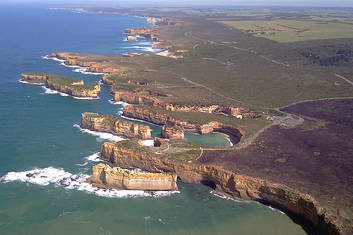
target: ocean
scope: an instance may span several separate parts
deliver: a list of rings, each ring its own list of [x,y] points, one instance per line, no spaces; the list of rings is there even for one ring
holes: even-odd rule
[[[304,230],[287,216],[281,212],[257,203],[247,203],[224,199],[211,194],[211,189],[205,186],[186,184],[178,181],[179,192],[172,193],[164,192],[152,195],[140,191],[98,190],[82,182],[91,174],[91,166],[95,164],[103,141],[117,141],[121,138],[107,134],[86,131],[79,128],[81,112],[95,112],[106,114],[120,115],[122,103],[112,104],[108,86],[102,84],[102,91],[99,99],[85,100],[62,95],[37,85],[19,83],[20,74],[24,72],[43,72],[69,76],[82,79],[86,82],[97,81],[101,79],[100,75],[87,74],[76,68],[65,67],[58,61],[45,59],[44,56],[52,52],[72,52],[113,55],[120,55],[126,52],[156,52],[151,49],[152,42],[141,39],[137,42],[129,42],[125,40],[124,29],[130,27],[142,27],[148,24],[144,18],[121,15],[102,15],[53,10],[38,6],[0,6],[0,109],[0,234],[177,234],[305,234]],[[190,141],[211,145],[224,146],[228,145],[228,140],[221,134],[201,136],[188,133],[185,137]],[[158,136],[161,128],[151,124],[153,136]]]

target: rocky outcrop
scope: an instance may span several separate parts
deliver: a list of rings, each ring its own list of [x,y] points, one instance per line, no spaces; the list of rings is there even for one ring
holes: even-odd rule
[[[83,113],[81,116],[81,128],[88,129],[93,131],[106,132],[111,134],[128,138],[151,139],[151,128],[147,125],[139,124],[128,121],[117,119],[119,118],[109,115],[100,115],[96,113]]]
[[[165,143],[169,142],[169,139],[156,137],[154,139],[154,147],[159,147],[163,145]]]
[[[157,19],[153,17],[147,17],[146,20],[148,23],[156,23],[157,21]]]
[[[29,74],[24,73],[22,75],[21,73],[22,81],[23,81],[36,84],[45,84],[46,81],[48,77],[46,74],[36,73],[27,73]]]
[[[135,92],[119,91],[115,91],[113,92],[114,96],[114,100],[117,101],[122,101],[131,104],[139,104],[151,106],[159,106],[159,107],[163,106],[163,103],[157,98],[150,96],[143,92]]]
[[[167,50],[171,48],[172,46],[171,44],[165,43],[157,43],[152,45],[152,49],[158,49]]]
[[[93,62],[95,61],[89,61],[87,56],[74,53],[52,53],[46,57],[51,58],[56,58],[62,60],[64,60],[64,64],[70,66],[77,66],[84,67],[86,68],[86,72],[99,73],[108,73],[106,74],[114,73],[119,71],[119,68],[113,67],[112,67],[103,63]]]
[[[105,164],[101,163],[92,167],[92,177],[88,179],[88,183],[90,183],[94,186],[102,188],[108,188],[126,190],[133,190],[156,191],[174,191],[178,190],[176,182],[177,178],[176,174],[172,173],[151,173],[134,170],[123,169],[119,167],[113,167],[113,168]]]
[[[138,119],[153,123],[159,125],[163,125],[167,124],[167,125],[179,127],[185,131],[190,132],[202,134],[208,134],[214,132],[218,132],[223,133],[228,135],[232,143],[234,144],[238,143],[243,135],[240,130],[235,127],[218,122],[211,122],[204,124],[199,124],[191,123],[187,121],[178,120],[164,113],[152,112],[146,109],[132,105],[125,105],[124,108],[123,115],[127,117]]]
[[[236,172],[226,170],[216,166],[196,163],[188,163],[174,160],[145,151],[140,151],[136,152],[129,148],[118,147],[113,143],[104,143],[101,151],[102,155],[102,159],[109,161],[114,164],[125,167],[136,167],[151,172],[174,172],[179,177],[181,181],[188,183],[198,183],[205,184],[213,188],[216,192],[238,200],[251,200],[266,203],[302,217],[306,219],[312,223],[319,234],[341,234],[340,228],[335,225],[331,218],[315,199],[309,195],[301,193],[284,185],[270,182],[259,178],[255,178],[239,174]]]
[[[51,74],[38,73],[31,73],[27,74],[22,74],[22,80],[30,83],[39,84],[44,84],[47,88],[70,95],[76,97],[85,97],[94,98],[98,97],[100,90],[100,86],[98,82],[96,82],[89,84],[84,84],[83,80],[72,78]]]
[[[84,87],[84,82],[82,81],[77,83],[73,83],[70,85],[64,85],[48,79],[46,82],[45,86],[53,90],[57,91],[76,97],[80,97],[97,98],[100,91],[100,86],[98,82],[97,82],[93,84],[92,83],[90,87]]]
[[[145,27],[143,28],[130,28],[125,30],[125,32],[126,34],[139,35],[146,38],[151,40],[157,42],[159,41],[159,37],[157,33],[150,27]]]
[[[133,57],[140,56],[144,55],[144,53],[123,53],[122,56],[125,57]]]
[[[184,131],[180,128],[176,126],[163,125],[161,132],[161,137],[168,139],[184,139]]]
[[[137,41],[137,37],[135,36],[128,35],[127,38],[128,41]]]
[[[194,105],[178,105],[170,103],[164,102],[159,98],[168,97],[171,95],[154,92],[144,91],[133,92],[127,91],[112,91],[115,101],[122,101],[131,104],[154,106],[162,108],[169,111],[190,112],[212,113],[222,115],[231,116],[239,119],[248,118],[257,118],[261,116],[261,115],[255,112],[245,109],[241,107],[224,107],[217,105],[202,106]],[[103,76],[103,82],[110,85],[114,84],[114,81],[110,81],[108,76]],[[138,85],[144,85],[143,83]]]

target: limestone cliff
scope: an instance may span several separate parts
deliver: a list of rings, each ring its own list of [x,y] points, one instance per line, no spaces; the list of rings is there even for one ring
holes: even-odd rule
[[[153,17],[147,17],[146,20],[148,23],[156,23],[157,21],[157,19]]]
[[[125,30],[125,33],[128,34],[139,35],[146,38],[151,40],[157,42],[159,41],[159,37],[158,35],[152,27],[145,27],[143,28],[130,28]]]
[[[151,173],[143,172],[135,170],[131,170],[123,169],[119,167],[114,167],[112,168],[108,165],[101,163],[92,167],[92,177],[87,181],[96,187],[117,189],[128,190],[163,191],[174,191],[178,190],[176,182],[177,178],[176,174],[172,173]]]
[[[125,167],[136,167],[151,172],[174,172],[179,177],[181,181],[188,183],[201,183],[211,186],[216,192],[238,200],[251,200],[264,202],[301,216],[310,221],[311,221],[319,234],[340,234],[340,229],[322,207],[318,203],[314,198],[307,194],[306,195],[284,185],[269,182],[262,179],[246,176],[211,165],[207,165],[196,163],[188,163],[174,160],[146,151],[135,151],[129,148],[118,147],[113,143],[104,143],[102,147],[101,154],[102,159],[106,160],[114,164]]]
[[[132,105],[125,105],[124,108],[123,115],[127,117],[138,119],[153,123],[159,125],[163,125],[167,124],[167,125],[179,127],[185,131],[190,132],[202,134],[208,134],[214,132],[218,132],[226,134],[229,136],[233,144],[238,143],[243,135],[239,129],[235,127],[218,122],[211,122],[204,124],[199,124],[191,123],[187,121],[178,120],[166,114],[156,112],[152,112],[146,109]]]
[[[136,92],[118,91],[114,91],[114,100],[117,101],[122,101],[131,104],[140,104],[152,106],[162,106],[162,102],[158,99],[154,97],[150,96],[145,93],[141,92]]]
[[[51,58],[56,58],[62,60],[64,60],[64,64],[70,66],[76,66],[85,67],[87,72],[98,73],[105,73],[109,74],[111,73],[118,72],[120,68],[113,67],[109,65],[107,65],[103,62],[99,62],[89,61],[88,57],[84,55],[73,53],[52,53],[46,57]]]
[[[231,107],[233,106],[224,107],[217,105],[208,105],[203,106],[195,105],[178,105],[162,101],[162,97],[170,97],[171,95],[167,94],[163,94],[155,92],[145,90],[141,91],[122,91],[112,90],[113,95],[115,101],[122,101],[131,104],[145,105],[152,106],[156,106],[164,109],[169,111],[190,112],[194,112],[211,113],[223,115],[230,116],[241,119],[246,118],[257,118],[261,116],[260,114],[254,112],[241,107]],[[110,80],[108,76],[103,76],[103,82],[109,85],[115,84]]]
[[[89,87],[85,87],[82,85],[84,85],[83,81],[77,83],[73,83],[70,85],[66,85],[58,83],[49,79],[47,79],[45,86],[53,90],[68,94],[75,97],[84,97],[97,98],[100,91],[100,86],[97,82],[93,84]]]
[[[135,36],[133,36],[129,35],[128,37],[127,35],[127,40],[130,41],[137,41],[137,37]]]
[[[39,73],[26,73],[22,75],[22,80],[30,83],[39,84],[44,84],[47,88],[77,97],[87,97],[94,98],[98,97],[100,90],[100,86],[98,82],[96,82],[89,84],[84,84],[83,80],[67,77],[57,75],[53,74]]]
[[[22,81],[23,81],[36,84],[45,84],[46,81],[48,77],[46,74],[42,73],[23,73],[22,75],[21,73]]]
[[[172,139],[184,139],[184,132],[181,128],[174,126],[164,125],[162,128],[161,135],[163,138]]]
[[[110,115],[100,115],[96,113],[83,113],[81,116],[81,128],[88,129],[94,131],[105,132],[124,137],[129,138],[151,139],[151,130],[148,125],[138,124],[133,122],[122,120]]]

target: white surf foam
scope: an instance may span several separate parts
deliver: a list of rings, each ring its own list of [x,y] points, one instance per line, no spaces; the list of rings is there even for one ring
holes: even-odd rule
[[[81,97],[71,96],[72,98],[82,100],[93,100],[100,99],[100,97],[99,96],[95,97]]]
[[[65,62],[65,60],[62,60],[55,57],[49,58],[47,54],[46,56],[42,56],[43,59],[52,60],[60,62]]]
[[[115,101],[112,99],[111,99],[107,101],[110,102],[108,103],[115,105],[120,105],[124,106],[128,105],[128,103],[121,101]]]
[[[105,75],[105,73],[99,73],[87,72],[87,67],[83,67],[75,65],[67,65],[65,64],[65,60],[62,60],[54,57],[52,58],[48,58],[47,54],[46,56],[42,56],[43,59],[48,59],[60,62],[60,65],[70,68],[76,68],[72,71],[85,74],[96,75]]]
[[[60,94],[62,96],[69,96],[68,94],[62,93],[51,89],[44,86],[40,86],[44,89],[44,93],[47,94]]]
[[[154,140],[152,139],[150,140],[143,140],[142,143],[144,146],[151,146],[149,147],[154,146]]]
[[[249,202],[236,200],[232,198],[219,194],[213,191],[210,191],[211,194],[217,197],[227,200],[229,200],[240,203],[251,203]]]
[[[73,189],[86,192],[92,194],[103,197],[115,198],[138,197],[144,196],[163,197],[168,196],[174,193],[178,193],[180,191],[175,191],[171,192],[167,191],[153,192],[148,192],[137,190],[126,190],[106,189],[102,189],[95,187],[90,184],[86,183],[87,179],[91,176],[84,174],[72,174],[60,168],[49,167],[47,168],[36,169],[32,170],[19,172],[8,172],[7,174],[0,178],[0,183],[7,183],[17,181],[24,182],[41,185],[45,186],[51,184],[62,187],[72,190]]]
[[[35,83],[27,82],[21,79],[17,80],[21,83],[35,85],[42,85],[45,83]]]
[[[273,211],[278,212],[282,214],[286,214],[284,212],[280,210],[270,206],[265,206],[267,207]]]
[[[97,75],[105,75],[105,73],[99,73],[91,72],[87,72],[88,67],[87,69],[87,67],[80,67],[79,65],[79,67],[73,70],[75,72],[84,74]]]
[[[85,160],[93,162],[99,162],[101,161],[100,156],[100,152],[96,152],[98,153],[95,153],[91,155],[90,155],[87,157],[85,157]]]
[[[41,86],[44,90],[45,91],[44,94],[59,94],[61,96],[69,96],[75,99],[86,100],[92,100],[99,99],[99,96],[95,97],[97,98],[89,97],[78,97],[69,95],[65,93],[59,92],[51,89],[44,86]]]
[[[124,49],[134,49],[142,51],[157,53],[161,51],[161,49],[154,49],[150,46],[132,46],[128,47],[124,47]]]
[[[285,213],[278,209],[274,208],[270,206],[264,205],[258,202],[254,201],[242,201],[236,200],[232,198],[222,195],[215,193],[217,192],[211,191],[210,193],[215,196],[226,200],[229,200],[240,203],[255,203],[259,204],[263,206],[265,206],[273,211],[278,212],[282,214],[286,214]]]
[[[105,140],[107,140],[111,141],[116,142],[120,141],[125,140],[124,138],[107,133],[101,132],[93,131],[86,129],[81,128],[78,124],[74,124],[73,126],[79,129],[81,132],[90,134],[91,135],[98,136],[97,141],[97,142],[101,142]]]
[[[67,65],[63,62],[59,64],[65,67],[72,68],[85,68],[77,65]]]

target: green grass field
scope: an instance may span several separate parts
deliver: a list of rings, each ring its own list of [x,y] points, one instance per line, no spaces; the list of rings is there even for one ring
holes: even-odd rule
[[[353,38],[353,24],[342,23],[338,22],[334,22],[320,18],[315,18],[318,19],[314,21],[294,20],[279,20],[257,21],[221,21],[222,23],[230,26],[250,33],[254,35],[254,36],[263,37],[283,43],[299,41],[310,40],[332,39],[337,38]]]

